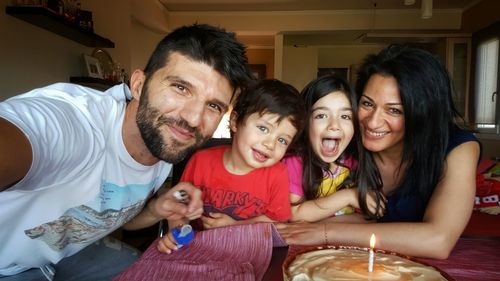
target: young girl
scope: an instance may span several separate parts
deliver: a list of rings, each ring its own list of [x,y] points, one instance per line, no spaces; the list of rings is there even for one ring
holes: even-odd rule
[[[350,89],[348,84],[343,80],[332,75],[327,75],[310,82],[304,89],[301,94],[306,106],[307,120],[304,131],[299,138],[296,154],[285,157],[282,162],[287,166],[290,179],[290,199],[292,206],[292,216],[291,221],[306,221],[313,222],[325,219],[335,215],[352,214],[355,208],[359,208],[357,188],[348,188],[351,182],[349,169],[353,166],[353,159],[346,149],[353,151],[350,143],[356,130],[353,124],[353,110],[350,98]],[[375,211],[376,201],[369,197],[368,201],[370,210]]]
[[[240,94],[237,98],[229,120],[233,144],[205,149],[194,154],[189,161],[180,181],[189,182],[201,189],[203,193],[204,213],[201,219],[204,229],[240,224],[260,222],[288,221],[291,215],[288,193],[289,185],[286,167],[280,162],[288,148],[302,128],[305,117],[304,105],[297,90],[291,86],[277,80],[260,80]],[[168,253],[177,247],[170,233],[159,242],[159,250]],[[184,222],[169,221],[169,228],[173,228]]]

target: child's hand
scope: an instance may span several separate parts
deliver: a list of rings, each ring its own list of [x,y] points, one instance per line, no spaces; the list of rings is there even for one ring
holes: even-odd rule
[[[231,217],[223,213],[209,213],[209,216],[202,216],[201,218],[203,225],[204,228],[207,229],[216,228],[235,224],[237,222]]]
[[[358,198],[358,189],[356,188],[351,188],[347,189],[340,190],[343,192],[347,192],[349,193],[350,201],[350,205],[355,208],[359,209],[360,208]],[[372,191],[367,194],[366,198],[368,210],[372,213],[375,213],[377,204],[376,197],[376,195],[374,191]],[[380,207],[376,215],[379,217],[383,216],[383,215],[385,211],[385,204],[386,200],[382,193],[382,196],[380,200]]]
[[[374,191],[372,191],[368,193],[366,198],[367,202],[367,206],[370,212],[375,214],[376,209],[377,205],[376,194]],[[381,217],[383,216],[385,212],[385,208],[386,200],[385,196],[381,193],[380,203],[380,207],[377,213],[376,212],[377,217]]]
[[[358,209],[360,208],[358,200],[358,189],[356,188],[348,188],[346,189],[342,189],[330,195],[331,196],[335,196],[336,193],[340,193],[341,192],[347,194],[348,198],[348,205],[354,208]]]
[[[157,248],[160,252],[168,254],[172,253],[172,251],[177,251],[178,249],[177,244],[174,238],[173,238],[171,230],[169,230],[168,234],[160,238],[158,242]]]

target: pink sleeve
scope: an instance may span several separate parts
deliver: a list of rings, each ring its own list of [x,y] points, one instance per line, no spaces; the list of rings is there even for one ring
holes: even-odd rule
[[[302,162],[299,156],[286,156],[281,162],[287,167],[289,180],[289,186],[290,192],[301,197],[305,197],[302,188]]]

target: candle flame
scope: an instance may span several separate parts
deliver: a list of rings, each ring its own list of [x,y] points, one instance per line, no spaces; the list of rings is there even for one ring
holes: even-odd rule
[[[375,234],[372,234],[370,240],[370,247],[372,250],[375,246],[376,240]]]

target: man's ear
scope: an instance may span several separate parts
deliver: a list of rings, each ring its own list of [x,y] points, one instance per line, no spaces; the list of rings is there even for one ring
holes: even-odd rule
[[[132,96],[134,99],[139,100],[142,92],[142,88],[144,85],[145,79],[145,75],[143,71],[138,69],[132,73],[130,80],[130,88]]]
[[[237,131],[237,121],[238,113],[233,110],[230,115],[229,126],[231,131],[234,133]]]

